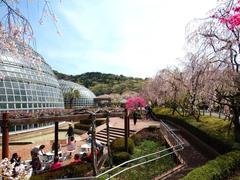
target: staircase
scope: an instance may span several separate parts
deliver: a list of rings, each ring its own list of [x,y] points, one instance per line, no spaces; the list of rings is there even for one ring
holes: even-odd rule
[[[120,128],[110,127],[109,130],[109,135],[110,143],[114,140],[118,138],[124,137],[125,133],[125,130]],[[107,143],[107,130],[106,128],[100,131],[96,134],[96,139],[101,142],[101,143],[106,145]],[[136,132],[134,130],[130,130],[130,136]]]

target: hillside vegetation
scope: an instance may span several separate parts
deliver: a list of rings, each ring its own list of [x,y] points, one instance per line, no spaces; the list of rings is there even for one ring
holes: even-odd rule
[[[77,75],[68,75],[54,71],[54,72],[58,79],[62,79],[72,81],[83,85],[91,90],[98,96],[98,95],[115,93],[120,94],[127,91],[134,91],[139,92],[142,88],[143,84],[146,80],[139,78],[128,77],[121,75],[108,74],[97,72],[88,72],[83,74]]]

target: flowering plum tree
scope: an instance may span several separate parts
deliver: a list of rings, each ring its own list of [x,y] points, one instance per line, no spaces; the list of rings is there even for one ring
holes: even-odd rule
[[[132,97],[134,98],[129,98],[126,103],[125,106],[127,109],[134,111],[138,110],[138,108],[142,108],[146,106],[146,103],[144,99],[140,97]]]

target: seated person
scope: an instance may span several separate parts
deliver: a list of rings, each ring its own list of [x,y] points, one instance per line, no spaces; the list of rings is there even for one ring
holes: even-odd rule
[[[61,145],[58,143],[58,156],[62,157]],[[55,148],[55,143],[54,141],[51,148],[52,152],[54,152]]]
[[[91,153],[88,154],[84,153],[82,159],[83,161],[92,162],[93,160],[93,154]],[[97,148],[96,150],[96,157],[97,159],[99,155],[99,151]]]
[[[54,141],[51,148],[52,150],[53,153],[55,149],[55,143]],[[58,142],[58,151],[61,151],[61,146]]]
[[[42,168],[41,163],[41,162],[39,158],[37,153],[33,152],[32,156],[32,160],[30,164],[32,165],[33,173],[36,173],[36,171],[41,170],[41,166]]]
[[[45,150],[44,152],[45,145],[40,145],[39,148],[38,154],[41,155],[46,155]]]
[[[70,157],[73,150],[74,152],[76,148],[76,141],[74,137],[73,136],[70,138],[70,142],[69,140],[67,147],[67,151],[70,151]]]
[[[32,154],[37,153],[39,155],[44,155],[45,153],[43,149],[45,148],[45,145],[41,145],[39,146],[35,146],[31,151],[31,155],[34,155]]]
[[[88,160],[87,153],[84,152],[81,157],[81,161],[87,161],[88,163]]]
[[[71,164],[76,163],[80,163],[81,162],[80,155],[79,154],[75,154],[74,157],[73,162],[72,160]]]
[[[44,152],[45,145],[41,145],[39,146],[35,146],[31,151],[31,156],[33,153],[37,153],[39,158],[41,162],[45,162],[49,161],[50,157],[46,155],[45,150]]]
[[[51,169],[57,169],[61,167],[62,165],[60,161],[59,162],[59,158],[57,155],[54,159],[54,163],[52,164]]]
[[[11,156],[13,157],[10,159],[11,164],[15,163],[14,167],[19,166],[21,162],[21,157],[19,157],[17,153],[15,153]]]

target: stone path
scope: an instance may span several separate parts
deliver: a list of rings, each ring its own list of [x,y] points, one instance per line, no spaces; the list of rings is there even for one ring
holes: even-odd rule
[[[179,134],[176,134],[183,140],[184,144],[184,150],[180,152],[181,155],[183,159],[186,163],[185,167],[178,172],[174,173],[164,179],[169,180],[177,180],[185,176],[192,170],[195,168],[200,166],[204,164],[209,160],[196,149],[192,146],[191,147],[190,143]]]

